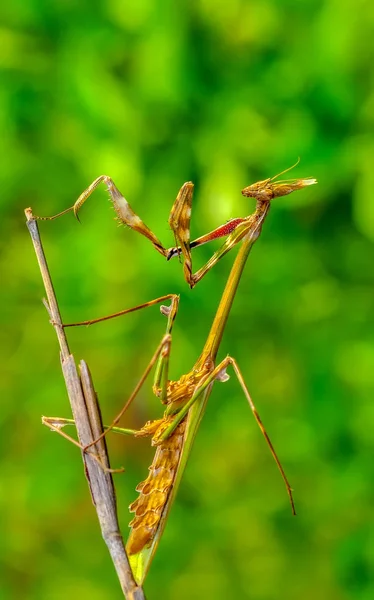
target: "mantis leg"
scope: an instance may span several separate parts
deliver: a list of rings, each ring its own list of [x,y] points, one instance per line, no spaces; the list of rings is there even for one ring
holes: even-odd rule
[[[42,423],[57,433],[61,433],[60,429],[67,426],[75,426],[75,420],[73,419],[58,417],[48,417],[42,416]],[[112,427],[111,430],[112,432],[121,434],[122,435],[135,435],[139,432],[137,430],[129,429],[118,427]],[[81,447],[77,441],[73,438],[67,435],[62,436],[68,439],[77,446]],[[109,426],[104,426],[104,430],[108,429]]]
[[[117,313],[96,319],[77,323],[64,324],[63,327],[89,325],[127,314],[143,308],[157,304],[169,299],[171,300],[170,306],[161,306],[161,313],[168,317],[166,331],[160,343],[145,370],[142,376],[126,403],[110,425],[104,428],[104,431],[94,440],[84,448],[72,437],[62,431],[62,427],[74,424],[74,419],[65,419],[57,417],[42,417],[43,424],[64,437],[85,451],[99,442],[104,438],[109,431],[113,431],[124,434],[135,435],[138,431],[115,427],[130,405],[136,397],[138,393],[153,367],[157,363],[153,389],[157,396],[159,396],[162,402],[166,403],[169,360],[171,341],[171,333],[174,321],[177,313],[179,301],[179,296],[172,294],[168,294],[138,306],[123,310]]]
[[[260,234],[262,224],[270,206],[270,201],[275,197],[286,195],[294,191],[316,183],[314,178],[299,179],[282,182],[272,182],[273,178],[256,183],[242,190],[242,194],[247,197],[254,197],[257,201],[256,211],[247,217],[232,219],[225,224],[191,242],[190,241],[190,222],[193,188],[193,184],[189,182],[182,186],[169,217],[169,223],[174,233],[177,246],[169,249],[167,255],[168,261],[174,256],[184,255],[184,277],[192,289],[215,264],[239,242],[248,234],[254,242]],[[223,244],[197,272],[193,273],[191,250],[196,247],[218,238],[228,236]]]
[[[86,448],[80,444],[77,440],[63,431],[62,428],[69,425],[75,425],[75,419],[67,419],[59,417],[48,417],[42,416],[42,424],[48,427],[52,431],[60,435],[83,451],[86,451]],[[102,468],[105,472],[114,473],[120,473],[124,471],[124,468],[112,469],[104,465],[97,454],[88,450],[87,452]],[[136,435],[137,431],[128,429],[114,428],[119,433],[130,435]]]
[[[78,420],[79,417],[79,423],[72,419],[68,419],[56,417],[42,417],[42,423],[78,447],[84,452],[85,446],[93,439],[99,436],[105,428],[103,427],[101,413],[97,397],[89,368],[85,361],[80,361],[79,370],[79,374],[82,396],[78,401],[76,407],[75,415]],[[103,439],[86,453],[97,462],[105,473],[123,472],[124,468],[116,469],[111,469],[105,440]],[[67,425],[76,425],[78,433],[78,441],[61,430]],[[130,430],[125,430],[120,433],[137,433]],[[81,440],[84,439],[85,443]]]
[[[89,449],[97,444],[106,436],[109,431],[113,431],[124,434],[135,435],[138,433],[136,430],[126,429],[116,427],[116,426],[137,395],[143,385],[155,363],[159,360],[159,365],[161,362],[160,372],[167,371],[168,361],[164,367],[165,357],[168,357],[170,351],[171,335],[165,334],[162,339],[151,359],[141,377],[130,396],[120,411],[110,425],[105,427],[103,432],[95,439],[87,445],[83,447],[79,442],[64,432],[62,428],[67,425],[71,425],[75,424],[74,419],[66,419],[58,417],[42,417],[42,423],[72,443],[85,452],[89,452],[105,470],[112,471],[104,466],[94,453],[90,452]],[[118,472],[117,469],[112,472]]]
[[[185,279],[191,288],[209,271],[212,266],[237,243],[242,239],[246,232],[248,219],[237,218],[231,220],[225,224],[191,242],[190,239],[190,223],[193,191],[194,187],[191,182],[187,182],[181,187],[171,211],[169,218],[169,224],[174,234],[177,246],[168,250],[167,259],[169,260],[174,256],[178,256],[182,253],[184,260],[184,275]],[[194,274],[192,270],[192,259],[191,250],[196,247],[223,236],[229,236],[223,245],[201,269]],[[243,228],[238,227],[244,223]]]
[[[221,246],[201,268],[191,276],[191,280],[189,284],[191,288],[195,286],[221,258],[229,252],[236,244],[242,240],[244,236],[250,231],[249,219],[244,219],[238,224],[234,225],[234,228]],[[237,221],[235,218],[231,221]],[[220,234],[218,237],[226,234]]]
[[[245,218],[234,218],[223,225],[191,242],[190,241],[190,222],[193,188],[193,183],[185,183],[180,190],[169,217],[169,224],[173,230],[177,245],[169,249],[167,255],[168,260],[175,256],[183,255],[184,261],[184,278],[192,289],[216,263],[247,235],[251,236],[255,242],[260,232],[262,223],[269,208],[269,201],[258,202],[255,213]],[[227,238],[221,246],[199,270],[193,274],[191,249],[221,237]]]
[[[191,288],[209,271],[212,266],[238,242],[243,238],[245,231],[239,237],[236,228],[249,220],[240,218],[233,219],[213,231],[190,242],[190,220],[193,191],[194,185],[190,182],[185,183],[179,191],[169,216],[169,224],[174,234],[177,246],[170,249],[166,249],[152,231],[135,212],[109,176],[101,175],[92,182],[81,194],[73,206],[55,215],[48,217],[33,216],[39,220],[53,220],[71,211],[79,219],[78,212],[89,197],[101,183],[105,184],[116,212],[119,222],[131,228],[150,240],[156,250],[168,260],[174,256],[183,254],[184,260],[184,277]],[[196,273],[192,274],[192,264],[191,249],[217,238],[229,235],[223,247],[217,251],[206,265]]]
[[[228,380],[229,376],[226,372],[227,367],[231,365],[236,375],[240,385],[248,402],[257,423],[267,443],[271,453],[276,463],[285,484],[291,505],[293,514],[296,515],[293,497],[292,490],[280,461],[277,455],[273,445],[268,435],[245,383],[243,376],[235,359],[228,355],[197,387],[189,400],[180,410],[175,416],[175,418],[169,426],[163,433],[157,441],[157,443],[162,441],[171,435],[177,426],[186,416],[190,408],[206,389],[210,385],[216,380],[224,382]]]
[[[64,328],[76,326],[87,326],[131,313],[141,309],[155,305],[170,299],[171,302],[170,306],[161,305],[160,312],[168,318],[165,335],[171,335],[172,328],[177,314],[179,303],[179,296],[172,294],[168,294],[160,297],[137,306],[126,309],[113,314],[91,320],[88,320],[80,322],[63,324]],[[170,349],[170,344],[162,349],[157,364],[153,387],[154,395],[160,396],[161,402],[166,403],[169,359]]]
[[[165,334],[162,339],[141,377],[128,399],[112,422],[103,432],[103,433],[84,448],[86,450],[97,443],[105,437],[109,431],[113,430],[138,394],[149,374],[154,365],[158,360],[158,371],[161,373],[162,381],[164,378],[162,374],[165,370],[167,374],[168,358],[170,352],[171,338],[171,334]],[[166,368],[164,368],[165,359],[167,359]],[[163,394],[163,390],[161,388],[161,395]],[[161,366],[159,366],[161,362]],[[165,392],[166,394],[166,387]]]
[[[167,251],[155,235],[133,210],[130,205],[118,189],[111,178],[105,175],[101,175],[93,181],[89,187],[83,191],[73,206],[51,217],[34,217],[40,220],[52,220],[61,216],[72,210],[78,219],[78,212],[87,199],[102,182],[106,185],[108,191],[119,221],[133,229],[149,239],[157,251],[164,256],[167,256]]]
[[[128,399],[109,427],[104,430],[102,434],[87,446],[86,449],[100,441],[110,431],[115,427],[137,395],[148,376],[153,366],[157,363],[153,389],[156,395],[159,396],[162,402],[166,404],[167,391],[169,359],[171,344],[171,333],[173,325],[178,309],[179,297],[175,295],[170,295],[172,302],[169,307],[161,306],[161,311],[168,319],[166,328],[166,332],[145,370],[137,385]],[[165,299],[165,297],[155,299],[160,302]]]
[[[61,325],[65,328],[80,326],[88,326],[128,314],[135,312],[144,308],[147,308],[168,300],[171,300],[171,304],[169,307],[165,306],[160,306],[160,312],[166,316],[168,316],[167,332],[170,333],[178,308],[179,300],[179,296],[175,294],[167,294],[131,308],[125,309],[115,313],[94,319],[71,323],[65,323]]]

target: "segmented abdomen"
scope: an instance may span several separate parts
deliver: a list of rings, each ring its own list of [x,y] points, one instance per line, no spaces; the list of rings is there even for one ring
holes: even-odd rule
[[[131,531],[126,546],[128,554],[136,554],[151,544],[156,534],[157,529],[172,488],[179,463],[184,438],[185,426],[185,420],[178,426],[173,434],[158,446],[146,480],[138,484],[135,490],[140,492],[139,497],[130,505],[129,510],[135,513],[135,517],[130,523]]]

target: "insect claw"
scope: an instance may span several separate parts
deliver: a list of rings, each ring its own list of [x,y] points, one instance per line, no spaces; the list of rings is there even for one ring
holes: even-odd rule
[[[123,473],[125,472],[125,468],[122,466],[120,467],[115,469],[107,468],[106,467],[105,471],[110,473],[117,474]]]
[[[176,256],[178,256],[180,261],[180,258],[182,251],[180,247],[175,246],[175,247],[170,248],[167,250],[166,259],[168,261],[170,261],[170,259]]]

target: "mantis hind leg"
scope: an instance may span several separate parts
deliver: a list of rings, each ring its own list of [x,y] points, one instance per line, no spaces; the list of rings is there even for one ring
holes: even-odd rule
[[[289,498],[293,514],[296,515],[295,507],[292,493],[292,489],[289,483],[284,470],[268,434],[264,426],[246,385],[243,376],[235,359],[228,355],[224,360],[215,367],[203,380],[197,387],[188,402],[182,407],[168,427],[156,442],[159,443],[171,435],[179,423],[187,416],[188,412],[192,406],[201,396],[204,391],[216,380],[224,382],[230,378],[226,371],[231,365],[247,400],[256,421],[267,443],[285,484]]]

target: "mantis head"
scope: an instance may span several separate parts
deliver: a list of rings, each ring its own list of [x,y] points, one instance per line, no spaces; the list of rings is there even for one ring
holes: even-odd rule
[[[242,194],[247,197],[254,197],[256,200],[268,202],[274,198],[286,195],[310,185],[316,184],[317,180],[314,178],[292,179],[280,181],[274,181],[276,178],[294,168],[298,164],[299,159],[296,164],[282,172],[272,177],[258,182],[247,187],[242,190]]]

